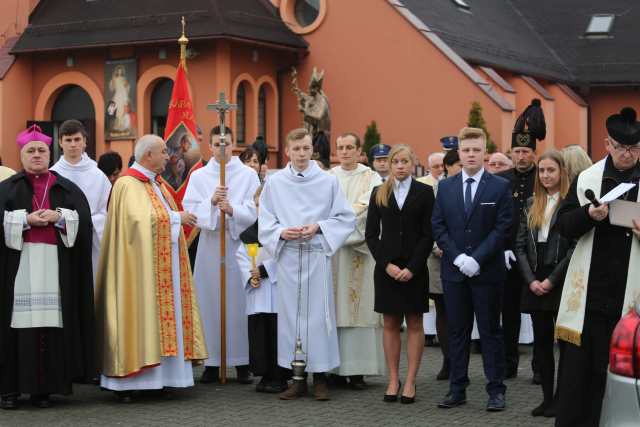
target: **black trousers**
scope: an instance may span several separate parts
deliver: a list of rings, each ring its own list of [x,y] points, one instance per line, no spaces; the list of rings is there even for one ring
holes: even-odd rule
[[[599,423],[606,382],[607,368],[609,360],[609,348],[612,332],[619,319],[600,313],[588,311],[585,315],[584,325],[581,340],[581,346],[565,343],[559,383],[560,388],[556,427],[597,427]]]
[[[449,364],[449,349],[448,326],[446,308],[443,294],[431,294],[431,298],[434,300],[436,311],[436,331],[442,354],[445,366]]]
[[[477,320],[481,343],[484,372],[487,379],[486,391],[491,396],[506,392],[506,387],[503,382],[504,376],[504,359],[503,336],[500,324],[501,303],[503,292],[502,283],[475,283],[471,285],[466,282],[449,282],[443,281],[444,294],[448,322],[450,366],[450,393],[457,395],[463,394],[469,384],[468,371],[470,348],[470,342],[474,313]]]
[[[553,399],[554,394],[555,362],[554,351],[555,312],[545,311],[535,311],[531,313],[534,336],[534,349],[537,359],[536,358],[537,369],[540,373],[542,381],[543,401],[550,403]]]
[[[252,373],[257,376],[262,376],[269,380],[279,380],[281,371],[278,366],[277,361],[277,314],[265,313],[248,315],[249,356],[250,363],[249,366]]]
[[[521,323],[521,316],[520,305],[523,280],[517,267],[514,267],[508,274],[504,287],[502,310],[502,326],[504,335],[505,369],[508,371],[513,370],[518,368],[519,360],[519,339]]]

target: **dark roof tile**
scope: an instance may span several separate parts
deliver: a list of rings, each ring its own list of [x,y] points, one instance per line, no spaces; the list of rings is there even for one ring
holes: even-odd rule
[[[640,84],[640,51],[637,47],[638,30],[637,25],[640,20],[640,8],[635,7],[635,0],[536,0],[467,0],[471,7],[469,12],[460,10],[452,0],[402,0],[403,4],[416,15],[467,61],[481,65],[504,69],[537,77],[575,84]],[[615,18],[610,36],[605,38],[585,38],[585,32],[593,14],[614,14]]]
[[[303,38],[293,33],[282,21],[274,8],[268,0],[139,0],[128,2],[120,0],[42,0],[31,15],[29,25],[13,49],[14,53],[60,49],[176,40],[180,30],[180,18],[183,14],[188,21],[187,35],[190,39],[235,38],[263,42],[298,49],[306,49],[307,45]]]

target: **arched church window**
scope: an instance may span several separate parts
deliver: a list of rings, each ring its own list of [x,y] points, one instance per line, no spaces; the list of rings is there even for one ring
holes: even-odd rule
[[[237,107],[236,114],[236,140],[238,144],[246,144],[246,117],[247,119],[246,110],[246,91],[245,86],[247,85],[243,82],[244,83],[240,83],[237,89],[236,100]]]
[[[53,104],[51,120],[53,123],[54,144],[52,144],[53,155],[52,158],[53,162],[57,161],[62,154],[58,141],[58,130],[61,124],[66,120],[75,119],[82,122],[88,133],[86,152],[91,158],[95,159],[96,148],[95,133],[95,109],[92,101],[88,93],[81,87],[77,85],[68,85],[61,90]]]
[[[164,138],[164,136],[167,120],[169,103],[170,103],[173,86],[173,80],[166,78],[160,78],[156,84],[151,95],[151,132],[154,134]]]
[[[266,132],[267,126],[267,117],[266,96],[266,92],[265,87],[266,86],[262,85],[259,90],[258,105],[258,136],[262,136],[268,144]]]

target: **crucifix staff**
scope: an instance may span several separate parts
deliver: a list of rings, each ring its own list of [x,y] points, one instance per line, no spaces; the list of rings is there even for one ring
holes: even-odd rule
[[[225,212],[220,209],[220,309],[220,323],[221,331],[220,354],[220,367],[219,372],[221,385],[226,383],[226,239]],[[219,186],[224,187],[226,183],[225,171],[226,167],[226,131],[225,116],[227,112],[237,108],[236,104],[229,104],[226,100],[224,92],[220,92],[218,101],[207,108],[217,112],[219,117],[220,135],[220,173]]]

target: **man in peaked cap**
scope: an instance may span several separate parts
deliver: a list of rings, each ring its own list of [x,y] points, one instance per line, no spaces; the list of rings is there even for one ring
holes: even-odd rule
[[[567,271],[556,326],[556,337],[565,342],[562,366],[559,381],[559,404],[557,410],[556,426],[598,426],[605,387],[611,335],[618,321],[638,300],[640,291],[640,239],[633,235],[639,231],[637,224],[633,229],[610,224],[608,203],[603,203],[597,207],[586,197],[585,192],[590,189],[598,199],[622,183],[638,183],[640,176],[640,125],[632,108],[626,107],[606,120],[607,136],[604,141],[608,156],[584,171],[575,179],[558,214],[559,230],[565,237],[578,240]],[[637,202],[639,194],[637,185],[618,198]]]
[[[456,136],[445,136],[440,139],[440,141],[444,151],[457,150],[458,148],[458,137]]]
[[[389,153],[391,149],[391,146],[384,144],[378,144],[370,149],[369,156],[372,160],[372,164],[373,168],[380,176],[383,182],[384,182],[389,174],[390,170],[388,159]]]

